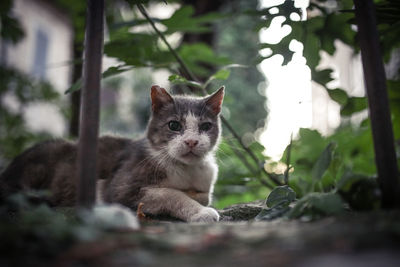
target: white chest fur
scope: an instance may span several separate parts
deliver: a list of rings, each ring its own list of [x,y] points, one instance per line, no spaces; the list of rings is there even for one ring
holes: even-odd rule
[[[204,192],[212,192],[218,173],[218,167],[215,161],[215,156],[209,155],[202,161],[198,163],[189,165],[183,165],[177,166],[171,165],[167,170],[167,179],[162,182],[162,186],[182,190],[194,190]]]

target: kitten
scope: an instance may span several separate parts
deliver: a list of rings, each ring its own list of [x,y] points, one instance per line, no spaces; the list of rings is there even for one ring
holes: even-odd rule
[[[99,137],[97,195],[99,201],[122,204],[135,210],[139,203],[144,203],[142,211],[153,215],[166,214],[188,222],[210,222],[219,220],[219,215],[215,209],[208,207],[217,177],[218,169],[214,155],[214,151],[217,147],[221,131],[219,115],[224,95],[224,86],[210,96],[204,97],[172,96],[163,88],[154,85],[151,89],[152,113],[148,126],[146,137],[138,140],[109,136]],[[34,189],[39,190],[46,189],[51,191],[52,195],[48,200],[50,204],[58,206],[73,206],[76,202],[76,169],[77,147],[75,143],[62,140],[53,140],[32,147],[14,159],[0,177],[0,199],[16,191]]]

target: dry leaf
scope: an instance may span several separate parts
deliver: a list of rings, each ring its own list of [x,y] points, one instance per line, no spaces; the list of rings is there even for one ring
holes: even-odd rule
[[[142,221],[146,221],[149,219],[147,219],[145,214],[143,213],[142,209],[144,205],[144,203],[140,202],[142,203],[139,203],[136,214],[137,214],[137,216],[138,220]]]

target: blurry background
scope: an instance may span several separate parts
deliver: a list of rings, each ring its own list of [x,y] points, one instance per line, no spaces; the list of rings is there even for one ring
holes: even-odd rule
[[[258,157],[256,163],[225,128],[224,139],[218,151],[220,177],[215,193],[215,205],[220,208],[233,203],[264,198],[273,186],[284,183],[290,172],[289,183],[300,197],[311,190],[325,191],[334,187],[345,175],[370,181],[375,175],[372,143],[367,112],[360,56],[356,42],[356,28],[352,23],[352,1],[317,0],[313,1],[252,0],[153,1],[106,1],[106,24],[101,105],[101,133],[115,134],[134,138],[143,134],[150,114],[149,88],[155,83],[179,93],[199,92],[198,85],[211,93],[223,84],[227,87],[222,114],[239,135],[243,144]],[[76,138],[78,134],[79,98],[85,19],[85,1],[75,0],[3,0],[0,5],[1,26],[0,57],[0,171],[16,155],[34,143],[49,138]],[[392,1],[377,1],[379,23],[382,39],[382,48],[385,58],[393,120],[397,145],[400,137],[399,84],[399,26],[398,6],[391,5]],[[166,47],[134,5],[137,2],[145,2],[150,16],[196,77],[198,83],[194,84],[182,70]],[[321,187],[310,186],[312,169],[320,154],[332,142],[336,144],[331,169],[321,177]],[[394,16],[386,16],[378,7],[392,8]],[[292,139],[290,159],[286,148]]]

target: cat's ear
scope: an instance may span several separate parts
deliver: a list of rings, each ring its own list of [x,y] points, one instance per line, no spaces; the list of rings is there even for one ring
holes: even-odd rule
[[[225,87],[223,85],[221,88],[210,96],[206,98],[206,104],[211,110],[214,114],[214,115],[218,115],[221,111],[222,101],[223,103],[224,91]]]
[[[153,112],[157,112],[159,110],[165,105],[169,103],[173,103],[173,99],[169,93],[163,88],[157,85],[155,85],[151,87],[151,92],[152,110]]]

